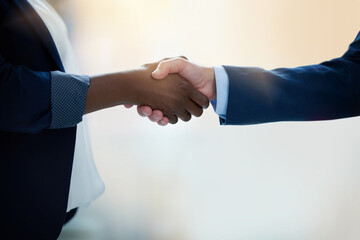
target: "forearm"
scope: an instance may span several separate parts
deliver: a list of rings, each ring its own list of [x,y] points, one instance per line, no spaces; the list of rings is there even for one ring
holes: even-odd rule
[[[257,68],[247,68],[225,67],[229,76],[230,81],[228,107],[225,124],[251,124],[280,121],[295,121],[326,120],[356,116],[360,114],[360,110],[358,106],[360,99],[360,85],[358,80],[360,75],[359,66],[356,62],[349,62],[341,58],[323,64],[293,68],[276,69],[271,71]]]
[[[99,110],[124,104],[135,104],[136,100],[136,94],[132,94],[133,83],[137,77],[136,71],[125,71],[120,73],[103,75],[99,76],[95,76],[90,79],[91,83],[87,93],[86,101],[85,110],[84,114],[86,114],[97,111]]]
[[[316,65],[312,65],[295,68],[282,68],[269,71],[258,68],[225,67],[229,78],[229,90],[228,107],[226,116],[226,120],[222,120],[222,124],[250,124],[280,121],[295,121],[326,120],[356,116],[360,115],[360,110],[359,106],[360,98],[360,33],[355,40],[350,46],[347,52],[341,57]]]
[[[159,63],[147,64],[137,69],[93,77],[68,74],[59,71],[47,72],[37,72],[24,67],[11,65],[0,61],[0,102],[0,111],[1,115],[0,124],[0,130],[15,132],[37,133],[48,128],[52,129],[67,128],[75,126],[81,121],[84,114],[123,104],[142,105],[148,105],[154,109],[162,111],[169,119],[169,123],[176,123],[178,117],[185,121],[190,120],[191,115],[200,116],[203,108],[208,106],[207,98],[190,85],[186,80],[177,75],[173,74],[162,80],[156,80],[152,78],[151,73]]]

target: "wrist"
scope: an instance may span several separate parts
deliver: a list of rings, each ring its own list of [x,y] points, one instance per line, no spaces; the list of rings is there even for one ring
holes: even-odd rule
[[[216,85],[215,76],[215,72],[213,67],[204,67],[205,77],[206,85],[207,83],[209,90],[210,88],[209,100],[216,100]]]

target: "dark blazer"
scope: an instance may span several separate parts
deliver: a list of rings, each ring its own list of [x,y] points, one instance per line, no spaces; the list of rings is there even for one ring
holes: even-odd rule
[[[50,71],[60,70],[64,71],[59,55],[50,34],[41,19],[25,0],[0,0],[0,239],[56,239],[61,231],[65,219],[72,167],[76,133],[76,127],[56,130],[48,130],[51,118],[50,85]]]
[[[229,94],[226,120],[221,120],[223,124],[233,125],[252,124],[281,121],[296,121],[325,120],[358,116],[360,115],[360,32],[355,40],[350,46],[347,52],[341,57],[317,65],[313,65],[295,68],[282,68],[269,71],[259,68],[237,67],[225,66],[229,79]]]

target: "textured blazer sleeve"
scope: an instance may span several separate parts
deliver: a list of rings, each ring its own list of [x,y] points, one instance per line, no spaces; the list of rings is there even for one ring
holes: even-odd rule
[[[357,116],[360,115],[360,32],[357,37],[343,56],[317,65],[313,65],[294,68],[281,68],[269,71],[259,68],[255,68],[224,66],[229,77],[229,91],[228,106],[226,118],[219,120],[225,125],[233,125],[252,124],[281,121],[298,121],[325,120]]]
[[[90,77],[63,73],[64,69],[55,44],[46,26],[40,17],[27,1],[19,0],[0,0],[0,131],[20,133],[38,133],[46,129],[54,129],[74,127],[81,121],[85,108],[87,90],[90,84]]]
[[[5,62],[0,54],[0,131],[24,133],[37,133],[48,128],[53,129],[72,127],[81,122],[85,109],[87,90],[90,84],[90,78],[87,76],[68,74],[58,71],[45,72],[35,71],[23,66],[16,66]]]

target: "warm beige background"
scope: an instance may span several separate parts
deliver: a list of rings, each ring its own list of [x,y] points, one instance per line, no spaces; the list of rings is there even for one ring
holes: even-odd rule
[[[203,118],[163,128],[137,116],[135,111],[118,107],[90,115],[91,134],[97,165],[107,187],[106,193],[88,208],[83,208],[75,220],[65,228],[61,239],[192,240],[317,240],[360,239],[360,119],[356,118],[329,122],[307,123],[280,123],[252,126],[223,127],[218,125],[218,119],[211,108],[206,111]],[[97,74],[133,68],[147,62],[155,61],[165,57],[183,55],[200,64],[211,65],[226,64],[269,68],[308,65],[341,56],[360,29],[360,0],[354,0],[172,0],[78,0],[72,2],[58,1],[58,7],[71,25],[73,41],[83,72],[87,74]]]

